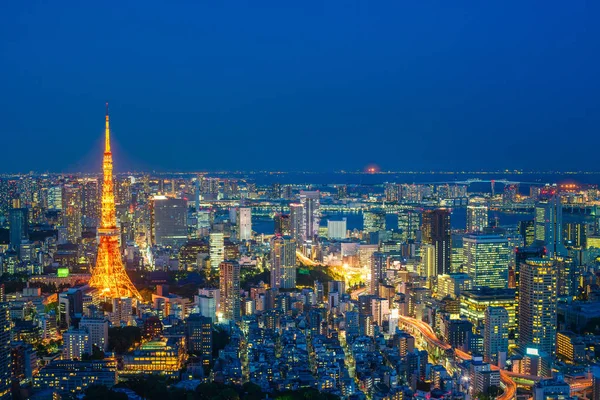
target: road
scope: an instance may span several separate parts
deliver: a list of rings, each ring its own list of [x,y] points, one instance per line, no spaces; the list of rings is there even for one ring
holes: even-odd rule
[[[429,324],[413,318],[404,316],[400,316],[399,319],[405,323],[417,329],[425,339],[429,343],[445,351],[452,349],[450,345],[441,341],[437,336]],[[504,391],[502,395],[496,398],[498,400],[511,400],[515,398],[517,387],[509,372],[504,370],[500,370],[497,366],[492,366],[492,369],[500,371],[500,379],[504,386]],[[454,349],[454,353],[456,357],[465,360],[471,360],[471,355],[459,349]]]

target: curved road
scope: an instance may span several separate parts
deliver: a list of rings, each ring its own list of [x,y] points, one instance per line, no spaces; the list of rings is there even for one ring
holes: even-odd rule
[[[403,316],[399,316],[400,320],[418,330],[429,343],[445,351],[450,350],[452,347],[448,344],[443,342],[437,338],[437,336],[429,324],[410,317]],[[504,385],[504,392],[501,396],[497,397],[497,400],[511,400],[515,398],[516,390],[517,389],[516,384],[511,377],[509,371],[501,370],[496,366],[492,365],[492,369],[500,371],[500,376],[501,380]],[[464,360],[471,360],[471,355],[459,349],[454,349],[455,356]]]

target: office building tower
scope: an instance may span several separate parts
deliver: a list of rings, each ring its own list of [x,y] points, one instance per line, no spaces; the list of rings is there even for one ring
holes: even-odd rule
[[[535,238],[535,220],[524,220],[519,222],[519,233],[523,238],[525,246],[530,246],[534,244]]]
[[[84,354],[91,355],[91,348],[88,331],[80,329],[69,329],[63,333],[63,359],[70,360],[82,360]]]
[[[421,215],[419,211],[410,209],[408,210],[400,210],[398,213],[398,228],[401,233],[401,237],[403,241],[415,240],[417,235],[417,231],[419,231],[421,227]]]
[[[574,249],[581,249],[586,247],[586,224],[583,222],[567,222],[563,224],[563,228],[562,235],[563,243],[567,248]]]
[[[71,243],[78,243],[82,235],[82,203],[81,188],[73,185],[65,185],[63,193],[63,223],[67,230],[67,240]]]
[[[100,194],[97,179],[90,179],[85,181],[82,188],[82,213],[84,226],[89,227],[95,227],[99,224],[100,211],[99,213],[100,203]]]
[[[237,209],[237,218],[236,222],[238,230],[238,239],[241,241],[250,240],[252,237],[252,223],[251,208],[247,207],[241,207]]]
[[[83,317],[79,323],[80,328],[88,333],[89,337],[90,348],[93,350],[94,346],[102,351],[106,351],[108,346],[108,334],[109,322],[105,318]]]
[[[180,247],[188,240],[187,231],[187,201],[183,199],[168,198],[164,196],[155,196],[152,202],[152,212],[151,216],[153,244],[163,246]]]
[[[304,209],[302,205],[293,203],[289,205],[290,211],[290,226],[291,236],[295,239],[298,244],[304,244],[304,221],[305,223],[304,214]]]
[[[192,314],[185,320],[186,330],[186,337],[189,352],[199,355],[203,366],[208,366],[212,360],[212,346],[213,322],[211,318],[205,317],[199,314]]]
[[[131,298],[112,298],[112,312],[110,318],[112,326],[127,326],[131,324],[132,317],[133,311],[133,303]]]
[[[197,222],[198,236],[203,237],[208,235],[213,221],[213,215],[211,210],[200,210],[196,212]]]
[[[347,221],[344,217],[341,221],[327,220],[327,224],[328,238],[331,239],[335,239],[339,240],[347,238]]]
[[[525,354],[530,347],[539,353],[543,352],[553,355],[555,347],[557,318],[556,265],[552,259],[531,258],[522,263],[520,268],[518,324],[519,340],[519,348]]]
[[[377,210],[373,211],[365,211],[363,214],[363,231],[367,233],[383,231],[385,230],[386,226],[385,222],[386,216],[385,212],[381,210]]]
[[[224,254],[225,254],[224,243],[224,234],[220,232],[211,232],[209,238],[210,263],[212,271],[218,271],[221,263],[225,259]]]
[[[474,232],[482,232],[488,225],[488,208],[486,204],[484,199],[473,198],[469,200],[467,208],[467,220],[466,231],[471,233]]]
[[[509,318],[507,310],[502,307],[488,307],[485,312],[484,333],[484,358],[486,362],[503,367],[506,360],[508,350]]]
[[[386,201],[387,202],[397,202],[402,199],[402,194],[401,185],[394,183],[386,183],[385,186],[384,193]]]
[[[12,367],[11,352],[11,323],[9,307],[7,303],[0,302],[0,400],[7,400],[11,398],[10,388]]]
[[[471,277],[465,273],[452,273],[445,275],[439,275],[437,281],[437,294],[440,299],[447,297],[455,299],[459,297],[462,292],[472,289],[473,286]]]
[[[370,287],[370,294],[375,296],[379,296],[379,288],[380,284],[384,283],[386,273],[388,265],[388,254],[379,252],[372,253],[371,267],[370,272],[371,272]]]
[[[18,252],[19,252],[21,244],[23,240],[28,240],[28,232],[29,228],[28,217],[28,212],[27,208],[22,208],[21,205],[20,200],[14,198],[12,206],[9,212],[9,230],[10,246]]]
[[[81,317],[83,313],[83,291],[79,288],[71,288],[64,292],[60,293],[58,299],[58,315],[61,328],[68,328],[72,323],[73,318]]]
[[[447,274],[451,272],[451,236],[450,211],[446,209],[426,210],[423,214],[422,233],[422,240],[424,244],[429,244],[435,246],[435,262],[437,274]]]
[[[271,255],[270,259],[271,265],[271,288],[280,288],[291,289],[296,287],[296,242],[292,237],[286,236],[274,236],[271,240]]]
[[[53,186],[48,189],[47,196],[47,200],[48,210],[59,211],[63,209],[63,190],[62,186]]]
[[[317,237],[320,224],[320,191],[300,191],[300,203],[303,209],[304,224],[303,229],[303,237],[304,241],[309,240],[313,240]]]
[[[463,238],[464,270],[473,279],[473,286],[485,286],[495,288],[504,288],[508,287],[508,272],[509,264],[512,253],[508,245],[508,241],[505,236],[495,235],[475,234],[477,235],[468,235]]]
[[[212,295],[204,294],[199,294],[194,297],[195,303],[196,306],[200,315],[210,318],[213,323],[216,323],[217,306],[219,301],[218,292],[216,297]]]
[[[420,276],[427,278],[427,282],[432,282],[432,280],[438,276],[437,272],[435,252],[435,246],[430,244],[422,244],[420,253],[421,257],[421,267]]]
[[[224,261],[219,264],[220,282],[220,307],[219,309],[223,319],[218,322],[235,322],[239,321],[241,317],[240,302],[240,265],[235,261]]]
[[[560,195],[555,194],[537,203],[535,207],[535,239],[544,243],[548,251],[548,255],[551,257],[556,254],[561,255],[566,255],[566,248],[563,243],[562,238],[563,231],[562,222],[562,207]]]
[[[292,236],[291,225],[291,219],[289,214],[277,214],[274,218],[274,233],[277,235],[288,236]]]

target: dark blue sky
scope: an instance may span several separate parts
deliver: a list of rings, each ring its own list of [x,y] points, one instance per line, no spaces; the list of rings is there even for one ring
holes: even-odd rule
[[[39,170],[68,171],[99,169],[105,100],[110,102],[117,170],[133,169],[160,170],[307,170],[360,169],[371,162],[392,170],[524,168],[528,169],[599,170],[597,156],[600,143],[600,4],[596,1],[360,1],[335,1],[179,1],[101,2],[5,1],[0,8],[0,134],[2,145],[0,172]]]

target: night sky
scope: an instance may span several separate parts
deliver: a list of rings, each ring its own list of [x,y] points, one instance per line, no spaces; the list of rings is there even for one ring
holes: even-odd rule
[[[2,142],[0,172],[53,171],[91,171],[100,169],[105,100],[110,102],[116,169],[171,171],[228,170],[356,170],[374,162],[386,170],[446,170],[516,168],[530,169],[599,170],[600,116],[600,1],[332,1],[278,1],[142,1],[134,2],[82,1],[4,1],[0,7],[0,131]]]

